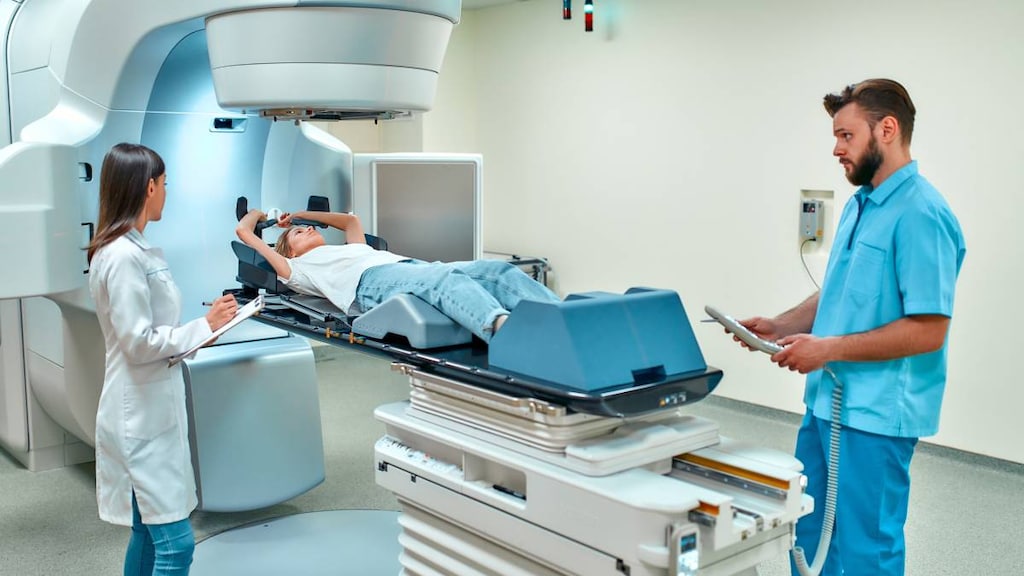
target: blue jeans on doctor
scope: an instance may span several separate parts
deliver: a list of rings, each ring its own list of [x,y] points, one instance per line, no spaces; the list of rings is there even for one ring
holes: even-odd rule
[[[356,292],[356,303],[364,313],[396,294],[409,293],[421,298],[486,342],[491,339],[494,322],[498,316],[508,314],[522,299],[546,302],[559,302],[557,295],[512,264],[499,260],[483,260],[446,263],[411,260],[372,267],[363,272]]]
[[[132,495],[133,521],[131,536],[126,553],[123,576],[188,576],[195,545],[194,534],[188,517],[173,523],[147,525],[143,524],[134,491]]]
[[[840,451],[835,523],[827,557],[820,576],[895,576],[904,574],[905,554],[904,526],[907,516],[910,484],[909,465],[917,442],[916,438],[892,437],[869,433],[843,426],[840,432]],[[808,412],[804,417],[797,439],[796,456],[804,465],[804,473],[808,478],[807,494],[814,498],[814,512],[796,522],[796,545],[803,547],[808,565],[812,564],[817,549],[824,515],[830,426],[828,421],[815,417]],[[795,565],[791,562],[792,575],[799,575]]]

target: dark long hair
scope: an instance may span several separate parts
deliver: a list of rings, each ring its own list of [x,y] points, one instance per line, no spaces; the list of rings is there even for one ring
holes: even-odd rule
[[[149,182],[158,178],[165,173],[165,165],[161,157],[148,147],[138,144],[118,143],[106,155],[102,165],[100,179],[99,216],[96,234],[87,248],[87,256],[89,263],[99,249],[112,242],[129,231],[134,225],[145,205]]]

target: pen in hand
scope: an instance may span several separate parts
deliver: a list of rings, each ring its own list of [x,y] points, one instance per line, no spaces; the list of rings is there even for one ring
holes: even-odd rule
[[[202,301],[202,306],[207,307],[212,307],[215,303],[215,301]],[[225,296],[227,295],[226,293]]]

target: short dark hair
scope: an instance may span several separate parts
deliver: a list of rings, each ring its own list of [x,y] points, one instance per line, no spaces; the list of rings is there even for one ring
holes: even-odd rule
[[[841,109],[851,103],[855,103],[866,113],[871,129],[886,116],[893,116],[900,126],[903,145],[909,145],[912,138],[916,109],[906,89],[898,82],[888,79],[868,79],[856,84],[850,84],[839,94],[828,94],[824,97],[823,104],[829,115],[833,117]]]

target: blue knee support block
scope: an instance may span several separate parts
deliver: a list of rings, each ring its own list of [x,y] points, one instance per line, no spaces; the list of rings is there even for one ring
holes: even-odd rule
[[[509,372],[541,380],[571,390],[591,391],[653,383],[675,375],[704,372],[707,366],[679,296],[675,291],[632,287],[624,294],[594,292],[571,295],[559,303],[524,301],[518,305],[492,340],[489,347],[489,365],[492,370]]]
[[[351,322],[354,333],[382,340],[389,334],[406,337],[413,348],[425,349],[465,344],[471,342],[473,335],[465,328],[459,325],[425,301],[411,294],[396,294]]]

